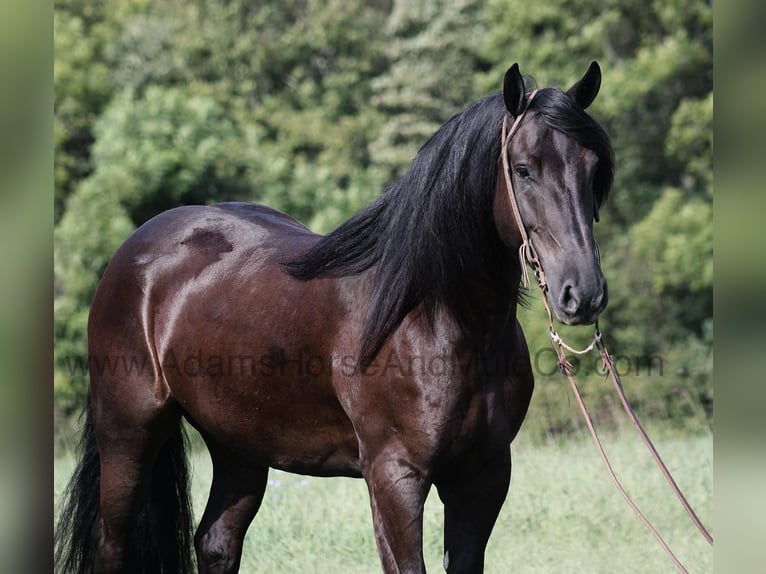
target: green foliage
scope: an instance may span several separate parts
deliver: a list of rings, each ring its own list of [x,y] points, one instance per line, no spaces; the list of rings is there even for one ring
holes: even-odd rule
[[[385,51],[391,63],[388,70],[375,79],[372,84],[375,94],[372,103],[388,118],[370,147],[374,162],[388,169],[389,177],[393,178],[403,173],[420,147],[446,120],[480,95],[473,90],[473,74],[480,62],[475,38],[483,36],[485,28],[481,20],[480,3],[474,0],[422,1],[401,0],[395,2],[386,23],[386,38]]]
[[[111,90],[108,68],[103,58],[103,36],[99,33],[104,24],[99,3],[89,9],[77,2],[58,3],[54,12],[54,38],[55,42],[54,61],[55,115],[54,126],[55,156],[55,215],[57,222],[63,212],[64,203],[77,181],[90,171],[88,148],[92,140],[90,128],[108,101]]]
[[[712,240],[712,205],[704,200],[686,197],[681,191],[669,188],[661,195],[645,218],[630,230],[634,254],[647,262],[652,281],[652,292],[656,296],[686,288],[692,293],[712,288],[713,277]]]
[[[652,416],[685,420],[703,413],[703,427],[711,417],[712,338],[712,9],[709,0],[555,0],[533,3],[520,0],[394,1],[300,0],[255,3],[242,0],[170,0],[166,2],[62,0],[55,5],[54,135],[55,151],[55,386],[57,407],[69,413],[81,402],[88,381],[71,360],[84,358],[88,307],[99,278],[113,252],[134,228],[158,212],[180,204],[238,200],[263,202],[294,215],[320,232],[328,231],[368,203],[405,170],[420,145],[453,114],[485,94],[499,89],[505,69],[516,61],[541,84],[566,88],[581,76],[591,59],[599,60],[603,71],[603,88],[590,111],[610,132],[616,153],[616,186],[597,227],[611,302],[600,323],[615,354],[661,356],[666,366],[663,377],[637,377],[636,402]],[[566,432],[559,379],[542,363],[533,411],[547,433]],[[549,347],[543,309],[536,303],[521,315],[533,355]],[[575,344],[587,344],[588,328],[565,334]],[[597,411],[610,412],[607,395],[596,392]],[[591,381],[598,378],[591,368],[583,374]]]
[[[217,101],[208,96],[191,94],[177,88],[164,88],[152,86],[147,89],[143,97],[137,100],[126,93],[114,99],[96,126],[97,139],[92,152],[97,167],[89,181],[100,189],[113,188],[119,200],[137,224],[162,211],[184,203],[204,203],[223,197],[242,197],[248,188],[247,175],[257,165],[254,156],[257,144],[255,130],[243,130],[233,124]]]
[[[54,5],[54,136],[55,146],[54,215],[56,223],[62,216],[66,199],[74,190],[78,182],[91,172],[90,148],[94,139],[92,128],[109,102],[115,90],[112,68],[112,41],[126,20],[146,6],[146,0],[126,0],[122,2],[91,2],[87,0],[59,0]]]
[[[87,180],[68,202],[67,210],[55,230],[54,267],[56,294],[54,301],[54,362],[55,368],[54,391],[57,404],[67,412],[75,412],[82,403],[87,385],[84,368],[75,364],[76,359],[86,357],[86,332],[88,308],[99,279],[105,268],[111,255],[133,229],[133,225],[112,189],[101,189]]]
[[[683,166],[683,176],[679,179],[683,189],[702,194],[709,200],[713,187],[713,94],[711,90],[705,98],[697,100],[689,99],[682,100],[672,118],[671,128],[666,141],[666,149],[668,156]]]

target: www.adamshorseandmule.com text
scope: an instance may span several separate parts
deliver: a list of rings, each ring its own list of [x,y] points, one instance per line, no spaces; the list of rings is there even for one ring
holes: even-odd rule
[[[379,354],[370,364],[363,364],[356,355],[334,355],[326,356],[300,351],[294,355],[288,355],[278,348],[262,354],[209,354],[199,350],[179,352],[169,351],[161,361],[160,367],[166,376],[221,378],[238,377],[268,378],[273,377],[314,377],[330,375],[348,377],[362,376],[383,377],[418,376],[426,375],[442,377],[460,373],[483,372],[488,375],[503,373],[509,374],[527,372],[530,365],[537,376],[553,376],[558,370],[555,353],[551,348],[538,350],[530,357],[511,357],[503,361],[442,355],[410,355],[403,357],[393,351]],[[115,354],[96,356],[68,356],[64,359],[70,377],[83,377],[91,373],[98,376],[132,377],[152,373],[155,368],[153,359],[146,355],[131,355]],[[658,355],[614,355],[614,362],[619,375],[663,376],[665,369],[664,359]],[[595,353],[585,356],[571,356],[570,361],[576,374],[604,373],[600,357]]]

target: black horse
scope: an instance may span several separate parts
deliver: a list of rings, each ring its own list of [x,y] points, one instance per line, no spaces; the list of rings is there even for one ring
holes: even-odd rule
[[[503,92],[488,96],[449,120],[423,146],[405,175],[376,201],[325,237],[316,235],[289,216],[264,206],[241,203],[182,207],[162,213],[139,228],[113,256],[93,300],[89,321],[90,391],[83,442],[84,455],[70,485],[57,530],[57,565],[65,572],[186,572],[192,570],[192,537],[182,416],[198,429],[211,452],[214,474],[209,500],[193,539],[199,572],[237,572],[244,536],[262,501],[270,467],[311,475],[363,477],[368,484],[377,546],[385,572],[424,572],[421,512],[432,484],[445,505],[444,559],[447,572],[481,572],[485,547],[507,491],[511,472],[510,445],[524,419],[534,386],[528,351],[516,314],[519,297],[521,235],[512,212],[500,154],[507,150],[512,184],[527,232],[546,271],[551,306],[562,323],[592,323],[607,304],[606,284],[594,249],[593,220],[613,181],[613,158],[606,132],[585,112],[600,88],[601,71],[596,63],[567,91],[540,89],[530,104],[517,64],[506,72]],[[523,117],[507,147],[501,140],[501,125]],[[141,369],[98,369],[106,360],[142,365]]]

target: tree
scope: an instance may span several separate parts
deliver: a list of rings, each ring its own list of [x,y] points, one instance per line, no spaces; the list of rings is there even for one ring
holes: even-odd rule
[[[417,151],[448,118],[461,110],[477,97],[472,76],[481,64],[476,39],[482,37],[485,29],[479,2],[474,0],[442,1],[436,2],[396,0],[385,27],[387,37],[385,52],[391,63],[389,69],[372,83],[375,94],[372,102],[387,118],[371,147],[373,161],[387,170],[389,180],[401,175],[414,157]]]
[[[57,223],[63,214],[66,200],[80,181],[90,174],[93,168],[90,152],[94,139],[93,126],[117,90],[112,72],[115,57],[112,40],[119,35],[122,23],[134,14],[146,9],[146,0],[91,2],[87,0],[60,0],[54,4],[54,141],[54,216]]]
[[[103,5],[70,0],[56,4],[54,10],[54,33],[56,49],[54,53],[54,120],[55,168],[54,217],[57,222],[63,213],[64,203],[78,181],[90,172],[89,150],[93,140],[90,128],[95,119],[107,103],[111,94],[111,85],[108,68],[104,60],[104,20]]]

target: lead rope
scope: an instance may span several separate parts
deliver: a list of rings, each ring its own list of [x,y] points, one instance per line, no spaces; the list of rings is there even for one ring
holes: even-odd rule
[[[528,289],[530,284],[526,262],[532,267],[538,285],[540,289],[549,324],[549,334],[552,346],[556,353],[560,370],[568,379],[597,450],[616,488],[637,516],[658,542],[681,572],[688,574],[688,571],[672,551],[657,530],[630,497],[618,478],[607,456],[583,399],[582,394],[573,375],[573,367],[564,353],[564,349],[578,355],[587,354],[597,347],[605,370],[615,387],[624,410],[639,433],[659,468],[695,525],[709,544],[713,545],[713,538],[694,511],[654,446],[629,403],[612,358],[604,342],[597,321],[595,325],[594,339],[586,348],[578,350],[566,344],[556,331],[552,313],[547,300],[548,287],[543,269],[524,226],[514,193],[510,173],[508,146],[512,137],[518,130],[524,116],[537,91],[533,91],[527,100],[526,107],[515,119],[509,131],[507,127],[507,116],[503,119],[501,149],[504,178],[509,199],[522,241],[519,254],[523,286]],[[598,245],[595,249],[598,257]]]

